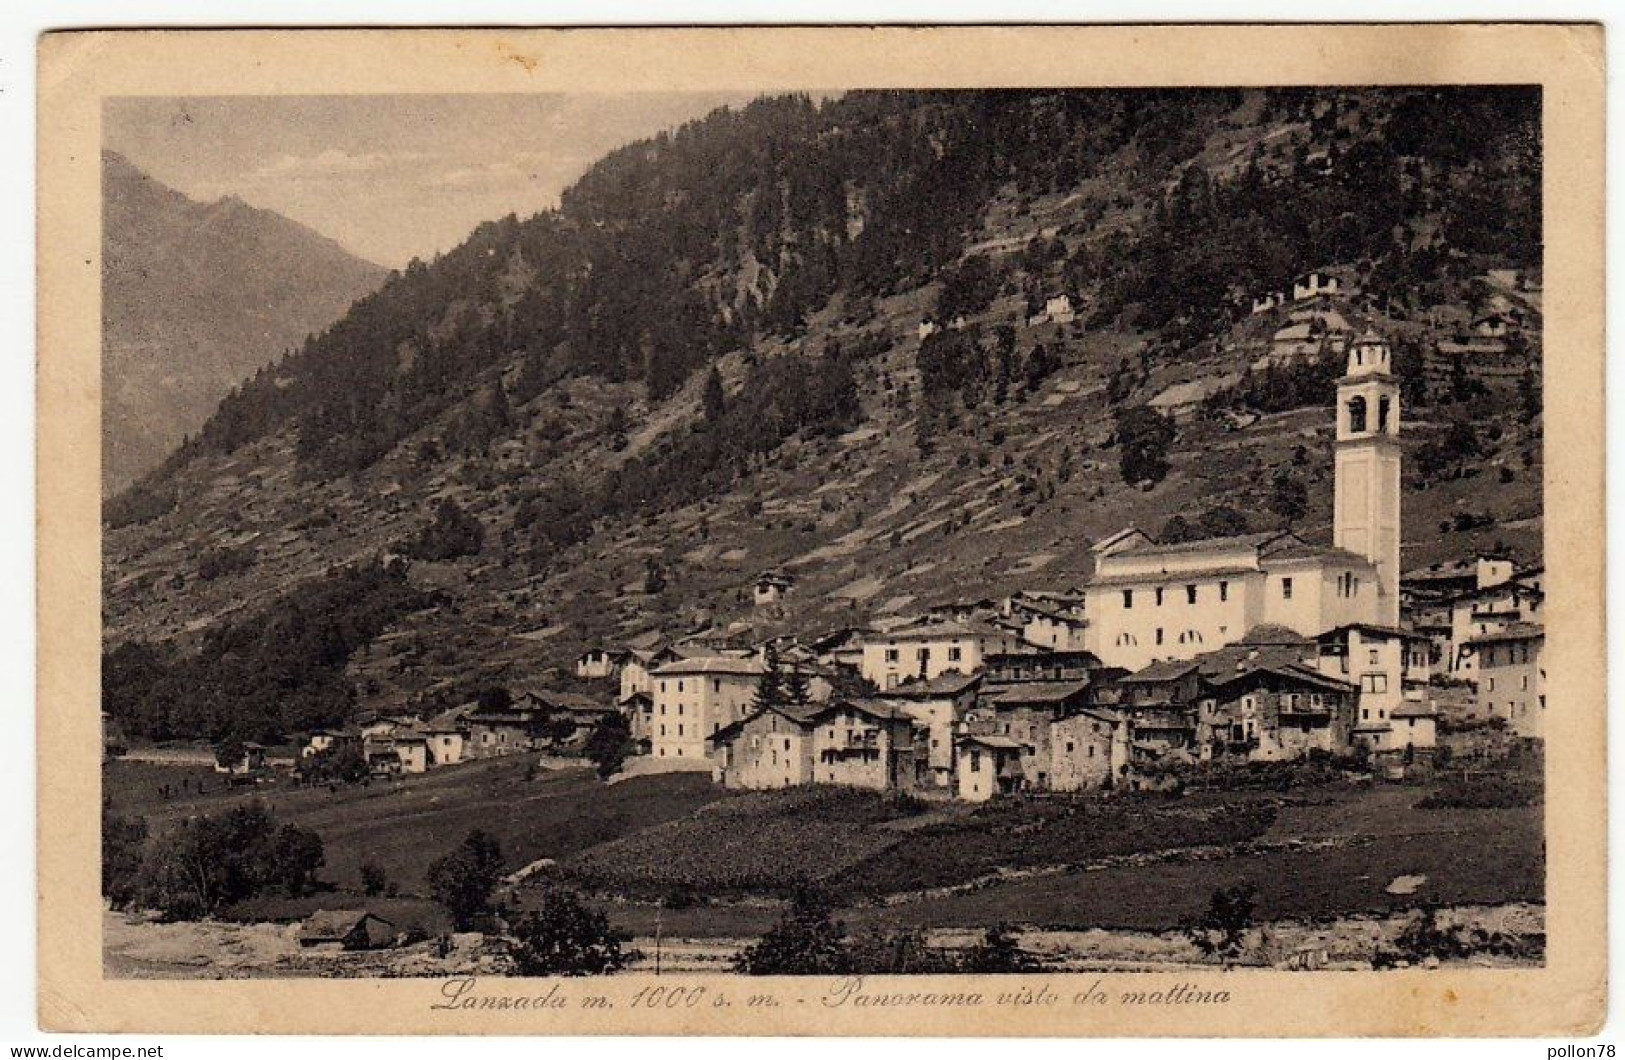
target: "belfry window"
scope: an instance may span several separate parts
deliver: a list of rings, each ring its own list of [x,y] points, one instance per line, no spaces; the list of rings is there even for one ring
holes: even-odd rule
[[[1367,429],[1367,404],[1365,398],[1357,395],[1350,399],[1347,406],[1348,413],[1349,429],[1351,433],[1364,433]]]
[[[1390,396],[1384,395],[1379,398],[1378,411],[1378,421],[1376,427],[1377,431],[1386,432],[1391,430],[1390,418],[1392,402]]]

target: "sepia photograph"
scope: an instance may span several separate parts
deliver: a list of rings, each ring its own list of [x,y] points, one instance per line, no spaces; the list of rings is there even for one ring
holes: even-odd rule
[[[99,846],[99,907],[83,910],[106,980],[420,980],[421,1009],[464,1009],[511,978],[715,984],[797,976],[830,1007],[955,1005],[972,990],[1054,987],[1079,1006],[1099,982],[1118,1008],[1222,1009],[1254,972],[1307,982],[1442,984],[1480,972],[1541,974],[1552,960],[1547,737],[1602,730],[1600,654],[1584,701],[1548,690],[1547,620],[1601,624],[1595,596],[1547,597],[1548,312],[1575,314],[1574,290],[1548,292],[1552,99],[1539,77],[1315,83],[1314,78],[1120,84],[840,81],[811,77],[769,89],[646,77],[532,91],[109,91],[94,100],[92,200],[99,352],[99,460],[93,461],[99,658],[76,657],[99,711]],[[1582,474],[1569,501],[1600,535],[1600,487]],[[936,994],[887,994],[892,976],[931,976]],[[1582,388],[1601,348],[1567,369]]]
[[[1123,968],[1220,962],[1304,968],[1542,960],[1541,98],[1536,88],[1306,89],[795,93],[732,101],[676,96],[137,99],[108,102],[103,121],[104,846],[109,968],[131,975],[606,973],[630,967],[792,974]]]

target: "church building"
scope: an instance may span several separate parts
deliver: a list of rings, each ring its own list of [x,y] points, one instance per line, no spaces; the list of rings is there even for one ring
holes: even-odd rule
[[[1347,373],[1338,383],[1336,432],[1333,545],[1313,545],[1287,530],[1161,545],[1136,528],[1125,529],[1094,546],[1096,569],[1087,591],[1087,647],[1107,665],[1138,670],[1157,660],[1187,659],[1238,640],[1249,629],[1263,623],[1283,626],[1309,638],[1348,624],[1398,625],[1400,494],[1399,399],[1387,342],[1368,331],[1349,348]]]

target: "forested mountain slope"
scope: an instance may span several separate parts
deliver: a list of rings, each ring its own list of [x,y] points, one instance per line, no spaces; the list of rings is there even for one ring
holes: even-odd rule
[[[748,621],[751,633],[872,622],[946,599],[1073,583],[1088,575],[1088,544],[1131,521],[1168,534],[1293,522],[1308,536],[1328,537],[1331,387],[1341,365],[1326,349],[1279,368],[1260,360],[1295,306],[1251,313],[1252,301],[1311,269],[1336,268],[1347,290],[1321,308],[1393,339],[1407,399],[1406,564],[1478,546],[1538,554],[1540,534],[1539,336],[1539,95],[1525,89],[1480,90],[858,93],[818,105],[800,96],[760,101],[610,154],[566,193],[559,210],[484,224],[457,250],[394,275],[336,324],[242,386],[161,470],[109,505],[106,544],[109,702],[149,734],[275,733],[341,718],[360,705],[422,709],[459,701],[483,685],[541,683],[585,644]],[[1503,302],[1520,309],[1530,372],[1513,386],[1426,377],[1422,353]],[[237,710],[230,700],[145,695],[183,671],[201,686],[286,689]],[[745,587],[765,568],[790,570],[799,582],[784,608],[752,611]],[[324,674],[288,673],[277,657],[310,637],[309,621],[329,624]],[[367,622],[301,605],[302,594],[330,593],[341,578]],[[1208,395],[1174,426],[1146,409],[1187,384]],[[287,640],[223,634],[290,614]],[[1078,318],[1044,320],[1045,302],[1066,292]]]

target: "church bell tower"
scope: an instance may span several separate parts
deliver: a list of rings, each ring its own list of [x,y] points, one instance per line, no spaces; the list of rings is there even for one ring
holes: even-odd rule
[[[1379,595],[1375,621],[1393,626],[1399,623],[1400,501],[1401,452],[1398,437],[1400,412],[1398,387],[1391,370],[1391,352],[1387,341],[1367,330],[1350,346],[1346,375],[1338,382],[1333,529],[1335,546],[1369,558],[1376,565]]]

